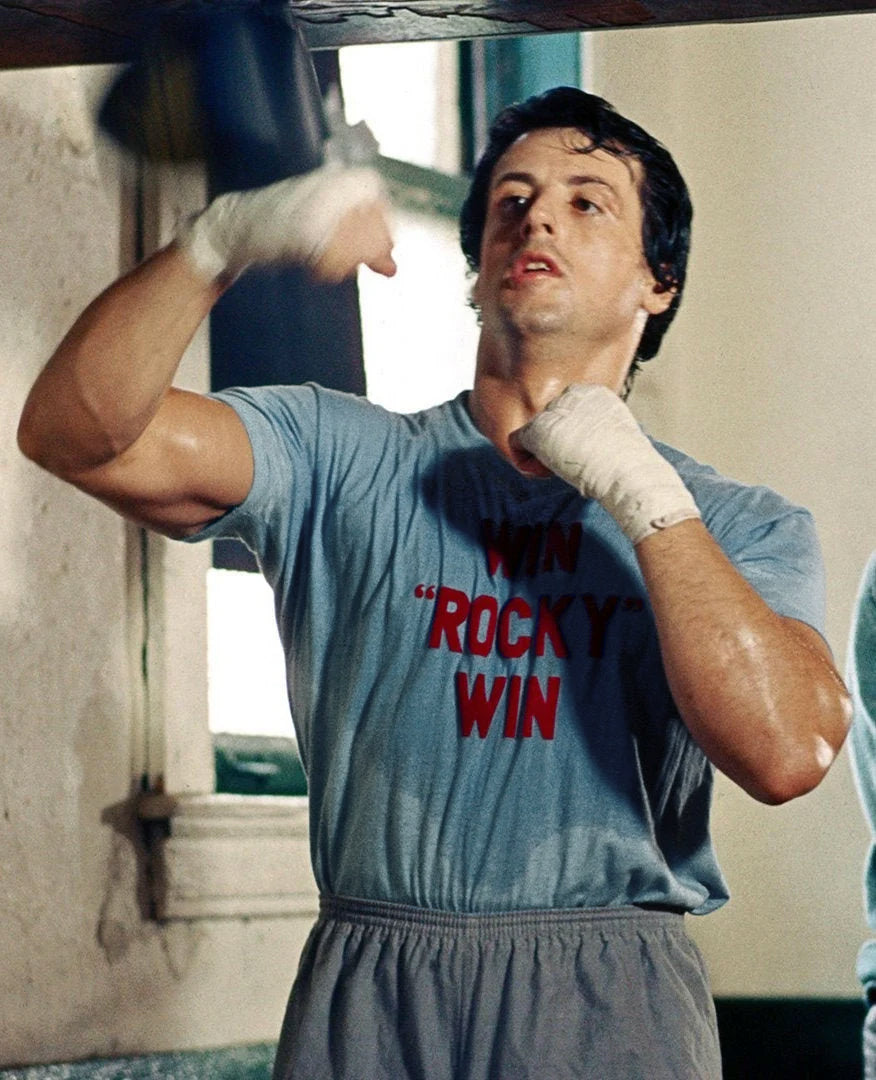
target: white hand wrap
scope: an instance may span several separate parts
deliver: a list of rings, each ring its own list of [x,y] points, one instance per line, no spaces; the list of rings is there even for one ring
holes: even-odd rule
[[[700,517],[696,504],[676,471],[652,445],[623,401],[606,386],[576,384],[569,387],[516,434],[520,444],[552,471],[578,489],[584,496],[596,499],[615,519],[633,545],[652,533],[687,519]]]
[[[313,266],[319,259],[343,215],[357,205],[378,201],[382,190],[379,175],[371,168],[345,168],[332,163],[301,176],[291,177],[260,189],[222,194],[212,201],[204,211],[190,219],[177,235],[177,242],[187,254],[198,271],[211,281],[224,273],[238,274],[252,263],[290,263]]]

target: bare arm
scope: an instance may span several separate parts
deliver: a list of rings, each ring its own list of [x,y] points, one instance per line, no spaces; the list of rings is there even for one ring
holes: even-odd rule
[[[338,281],[353,273],[361,262],[388,276],[394,272],[389,231],[379,203],[362,201],[361,174],[313,174],[252,192],[220,196],[197,220],[182,242],[165,248],[113,284],[80,315],[36,381],[23,409],[18,435],[20,448],[32,460],[137,522],[175,537],[193,533],[245,499],[254,477],[252,451],[244,428],[233,409],[210,398],[176,389],[171,385],[181,358],[198,327],[221,294],[228,277],[253,262],[305,263],[318,281]]]
[[[23,410],[18,432],[19,446],[30,459],[137,521],[176,536],[196,529],[245,498],[252,480],[252,457],[245,431],[231,409],[208,398],[170,388],[180,360],[200,323],[223,291],[222,285],[199,276],[183,253],[173,245],[151,257],[96,298],[77,319],[34,384]]]
[[[702,749],[717,766],[755,798],[767,803],[780,803],[808,792],[821,781],[842,745],[851,719],[848,695],[832,661],[829,649],[816,631],[801,622],[776,615],[739,574],[700,521],[690,520],[650,535],[635,547],[654,611],[663,660],[669,684],[683,720]]]
[[[701,521],[698,507],[677,473],[650,443],[616,393],[601,385],[572,386],[511,438],[588,497],[597,498],[633,543],[653,608],[665,671],[683,721],[709,758],[752,796],[766,803],[781,803],[809,791],[823,778],[844,741],[850,721],[849,698],[820,634],[800,621],[777,616],[735,568]]]

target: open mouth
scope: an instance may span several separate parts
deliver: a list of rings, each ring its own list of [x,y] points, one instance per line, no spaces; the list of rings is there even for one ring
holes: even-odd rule
[[[559,276],[560,272],[556,263],[549,257],[540,253],[524,252],[515,259],[511,267],[510,276],[512,282],[517,283],[539,277],[550,276]]]

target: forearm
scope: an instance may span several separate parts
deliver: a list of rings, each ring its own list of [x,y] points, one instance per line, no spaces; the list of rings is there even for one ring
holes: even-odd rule
[[[26,455],[58,475],[69,476],[112,460],[130,446],[148,426],[173,379],[183,353],[224,287],[196,273],[188,259],[174,246],[162,250],[116,282],[90,304],[71,327],[35,383],[26,402],[19,428],[19,444]]]
[[[187,345],[227,283],[251,265],[305,265],[319,281],[341,281],[362,263],[387,276],[395,273],[391,239],[380,200],[380,178],[371,170],[327,167],[259,189],[222,194],[182,227],[173,245],[161,251],[110,287],[84,311],[61,343],[31,391],[19,426],[19,444],[24,454],[66,479],[76,479],[119,457],[139,439],[159,410]]]
[[[739,574],[700,521],[688,521],[648,536],[635,547],[653,609],[667,678],[681,716],[696,741],[715,764],[754,797],[769,803],[783,802],[811,789],[822,779],[844,741],[849,722],[848,696],[826,652],[806,630],[775,614]]]
[[[666,675],[683,721],[709,758],[754,797],[766,802],[781,802],[811,790],[825,774],[843,742],[850,722],[849,699],[824,642],[813,628],[775,614],[731,564],[700,519],[699,509],[679,475],[642,433],[626,406],[607,387],[574,384],[512,437],[548,467],[608,510],[635,548],[653,608]]]

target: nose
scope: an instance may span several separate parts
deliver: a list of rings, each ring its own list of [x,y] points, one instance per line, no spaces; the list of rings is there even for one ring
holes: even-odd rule
[[[556,229],[556,219],[549,200],[542,194],[532,199],[522,220],[521,226],[524,237],[528,238],[542,234],[553,236]]]

